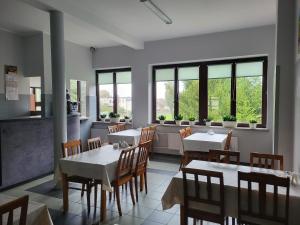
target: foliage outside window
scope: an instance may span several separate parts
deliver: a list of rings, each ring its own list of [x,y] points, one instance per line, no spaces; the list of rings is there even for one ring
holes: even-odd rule
[[[76,104],[77,102],[78,111],[83,117],[87,115],[86,110],[86,102],[87,92],[86,81],[72,80],[70,80],[70,89],[69,91],[71,99],[71,102]]]
[[[267,57],[258,57],[254,58],[236,59],[228,60],[201,62],[195,63],[153,66],[153,121],[157,121],[160,115],[165,115],[167,120],[171,121],[179,114],[183,115],[183,119],[187,120],[191,117],[197,118],[201,123],[205,118],[210,118],[215,122],[221,122],[224,115],[232,115],[237,117],[238,122],[243,123],[249,123],[250,120],[256,120],[264,128],[266,124],[266,95]]]
[[[110,112],[118,113],[123,119],[125,116],[132,117],[132,96],[131,73],[131,68],[126,68],[122,69],[102,70],[96,71],[97,93],[97,112],[98,118],[103,114],[109,115]]]

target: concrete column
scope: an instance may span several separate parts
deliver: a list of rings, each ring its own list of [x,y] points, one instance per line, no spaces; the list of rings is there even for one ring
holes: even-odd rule
[[[54,164],[55,168],[57,168],[57,164],[61,154],[61,143],[67,141],[67,123],[66,100],[66,91],[65,68],[65,60],[64,37],[64,24],[63,13],[58,11],[50,11],[50,20],[51,42],[51,48],[52,70],[52,81],[53,103],[53,117],[54,139]]]
[[[277,56],[276,63],[277,61],[276,85],[276,99],[274,133],[274,153],[283,154],[285,159],[285,169],[288,170],[293,169],[294,145],[294,132],[295,88],[295,82],[296,72],[295,68],[296,56],[296,33],[297,27],[296,23],[297,17],[297,4],[296,0],[278,0],[277,19],[277,50],[276,54]]]

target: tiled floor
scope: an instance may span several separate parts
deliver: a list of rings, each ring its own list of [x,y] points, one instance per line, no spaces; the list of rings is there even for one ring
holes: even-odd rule
[[[170,209],[165,211],[162,210],[162,206],[160,200],[170,181],[173,175],[177,173],[179,165],[177,158],[168,157],[168,159],[156,156],[150,161],[148,173],[148,193],[146,196],[145,192],[139,193],[139,202],[134,206],[131,201],[129,190],[127,195],[124,189],[121,194],[122,198],[122,208],[123,216],[119,218],[117,207],[115,201],[108,202],[107,209],[107,219],[104,223],[100,223],[100,197],[98,193],[98,203],[96,208],[93,206],[90,214],[87,213],[86,197],[80,198],[80,190],[71,190],[69,197],[69,212],[65,216],[62,212],[62,195],[60,190],[53,189],[53,185],[51,186],[52,175],[17,187],[4,192],[13,196],[20,196],[27,193],[30,197],[30,200],[38,202],[44,203],[48,206],[54,225],[84,225],[105,224],[136,225],[159,225],[166,224],[175,225],[179,224],[179,206],[177,205]],[[94,201],[92,191],[91,200],[91,204],[93,205]]]

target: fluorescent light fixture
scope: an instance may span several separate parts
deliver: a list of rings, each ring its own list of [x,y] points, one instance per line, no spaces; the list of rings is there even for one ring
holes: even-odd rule
[[[172,19],[165,14],[167,13],[165,13],[155,4],[150,0],[140,0],[140,2],[144,3],[147,8],[149,9],[161,19],[164,23],[168,24],[172,24]]]

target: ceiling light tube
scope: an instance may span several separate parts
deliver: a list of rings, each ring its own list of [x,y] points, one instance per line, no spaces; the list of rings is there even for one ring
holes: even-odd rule
[[[165,14],[159,7],[150,0],[140,0],[140,2],[144,3],[147,8],[149,9],[161,19],[164,23],[168,24],[172,24],[172,19]]]

